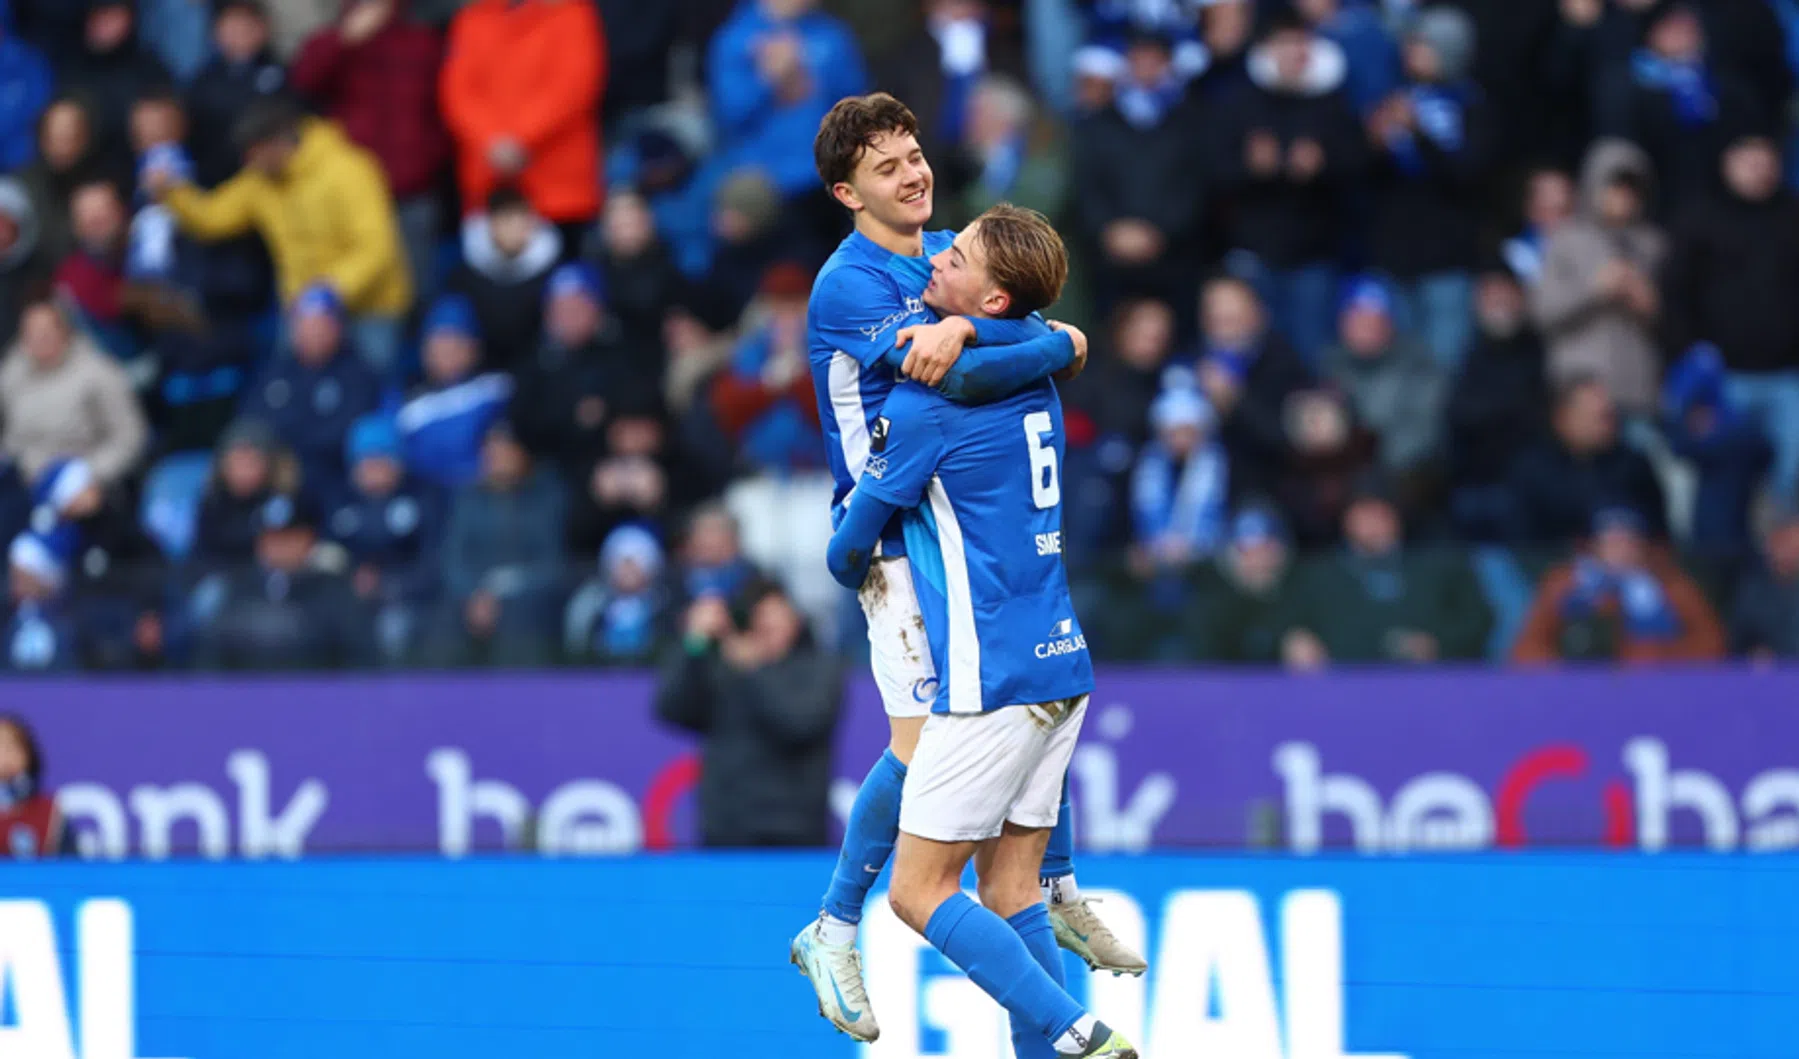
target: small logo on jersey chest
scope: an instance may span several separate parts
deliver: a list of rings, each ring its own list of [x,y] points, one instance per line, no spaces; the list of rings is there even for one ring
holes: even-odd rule
[[[890,428],[890,422],[886,417],[882,416],[876,419],[870,429],[870,451],[874,453],[883,453],[887,444]]]

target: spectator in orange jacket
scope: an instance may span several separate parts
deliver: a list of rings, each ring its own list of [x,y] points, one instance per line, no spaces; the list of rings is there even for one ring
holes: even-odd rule
[[[1649,545],[1645,520],[1633,510],[1615,507],[1602,509],[1595,514],[1591,542],[1584,552],[1545,575],[1512,655],[1515,663],[1538,664],[1565,659],[1606,660],[1632,664],[1709,661],[1725,657],[1725,636],[1722,624],[1697,584],[1663,552]]]
[[[465,210],[480,210],[495,187],[515,182],[540,214],[565,228],[566,247],[579,247],[578,228],[595,219],[601,207],[599,112],[606,76],[606,45],[596,8],[586,0],[477,0],[459,13],[451,24],[447,58],[440,80],[441,105],[458,149],[459,178]]]

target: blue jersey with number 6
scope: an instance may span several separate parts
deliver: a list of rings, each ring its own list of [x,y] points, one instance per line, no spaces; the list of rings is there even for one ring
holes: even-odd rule
[[[1060,470],[1064,445],[1062,410],[1055,386],[1046,379],[998,402],[976,406],[959,405],[916,383],[906,382],[893,389],[872,428],[869,457],[856,489],[895,506],[918,509],[919,518],[906,520],[907,549],[940,683],[934,712],[968,713],[1079,696],[1093,690],[1093,673],[1084,635],[1073,608],[1062,555]]]

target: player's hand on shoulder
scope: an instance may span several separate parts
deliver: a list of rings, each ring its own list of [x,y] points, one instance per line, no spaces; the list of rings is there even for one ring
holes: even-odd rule
[[[895,348],[904,349],[909,345],[901,370],[902,375],[933,389],[941,384],[975,334],[973,323],[962,317],[951,317],[938,322],[908,326],[898,332],[895,339]]]
[[[1087,336],[1081,329],[1059,321],[1048,321],[1048,326],[1054,330],[1068,334],[1074,344],[1074,358],[1068,367],[1055,374],[1054,378],[1058,381],[1070,381],[1080,376],[1087,365],[1089,349]]]

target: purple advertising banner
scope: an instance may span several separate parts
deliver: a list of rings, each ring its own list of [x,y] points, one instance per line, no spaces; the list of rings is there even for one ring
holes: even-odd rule
[[[1769,850],[1799,848],[1799,670],[1515,673],[1469,670],[1289,677],[1172,669],[1105,669],[1072,769],[1078,835],[1084,848],[1111,850],[1193,847],[1349,848],[1389,851],[1555,845]],[[5,702],[37,726],[59,801],[90,856],[291,856],[315,852],[536,848],[547,855],[626,852],[691,844],[697,744],[659,726],[652,716],[653,677],[609,674],[455,675],[318,679],[54,680],[7,683]],[[846,699],[833,804],[840,815],[886,739],[885,722],[870,682],[856,678]]]

